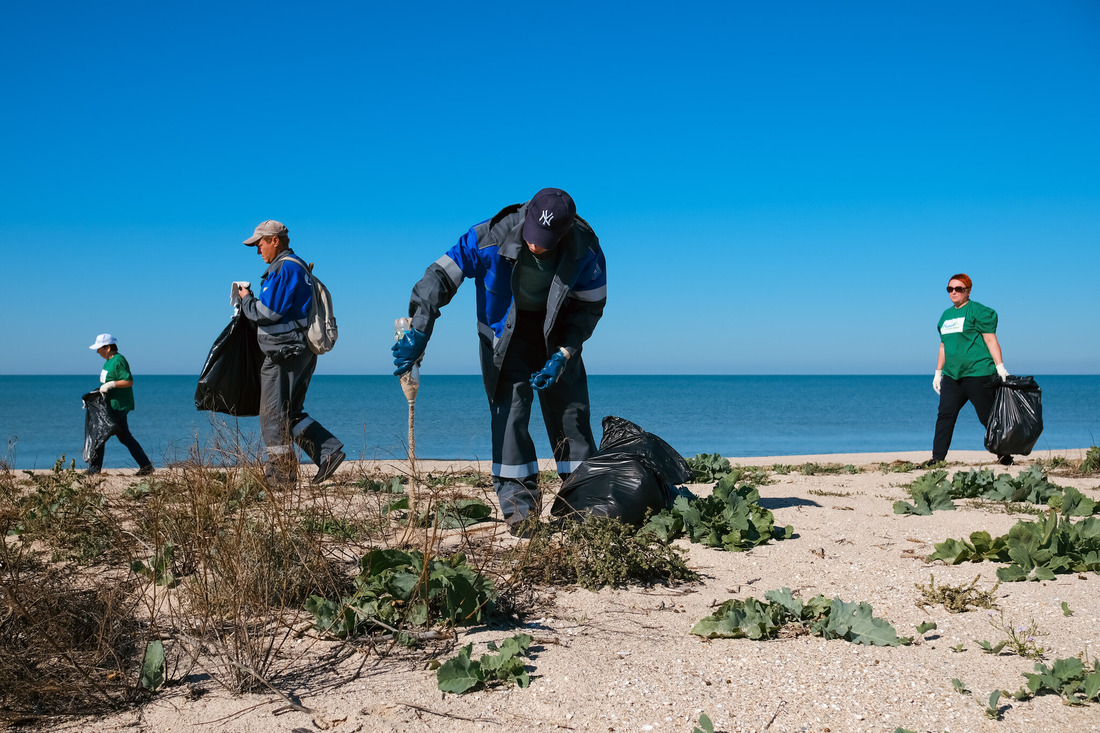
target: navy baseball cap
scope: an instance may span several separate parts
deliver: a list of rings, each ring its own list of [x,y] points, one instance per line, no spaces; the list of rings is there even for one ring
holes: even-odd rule
[[[542,249],[554,249],[573,224],[576,216],[576,208],[573,200],[567,192],[556,188],[544,188],[534,195],[528,205],[522,231],[524,241]]]

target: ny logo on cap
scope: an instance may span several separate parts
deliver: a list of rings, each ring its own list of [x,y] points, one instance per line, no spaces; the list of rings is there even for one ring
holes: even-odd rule
[[[543,210],[539,219],[539,223],[549,227],[554,216],[553,213],[548,210]]]

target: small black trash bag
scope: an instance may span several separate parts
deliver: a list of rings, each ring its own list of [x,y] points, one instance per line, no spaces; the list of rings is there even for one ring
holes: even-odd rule
[[[586,460],[567,477],[551,509],[552,516],[561,517],[576,513],[610,517],[638,526],[642,524],[648,511],[655,513],[671,507],[676,494],[674,485],[691,481],[692,473],[683,457],[662,439],[641,429],[638,425],[619,417],[608,416],[603,419],[603,435],[598,453]]]
[[[260,371],[264,357],[258,346],[255,325],[242,315],[237,313],[215,341],[199,377],[195,395],[195,405],[198,410],[210,410],[240,417],[259,415],[260,399]]]
[[[1028,455],[1040,436],[1043,428],[1041,398],[1041,390],[1032,376],[1010,376],[999,384],[988,422],[985,443],[987,450],[999,456],[1008,455]]]
[[[108,407],[107,400],[97,389],[82,395],[85,413],[85,439],[83,457],[84,463],[90,463],[94,455],[107,441],[111,437],[117,434],[119,425],[115,419],[114,414]]]

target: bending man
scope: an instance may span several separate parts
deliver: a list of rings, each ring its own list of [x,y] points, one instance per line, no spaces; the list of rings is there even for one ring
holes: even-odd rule
[[[527,516],[537,517],[541,508],[537,457],[528,426],[534,391],[538,391],[543,416],[559,474],[565,477],[596,450],[591,428],[587,379],[581,355],[582,345],[592,334],[606,303],[606,265],[597,237],[588,223],[576,215],[575,203],[564,190],[549,188],[540,190],[529,202],[510,206],[466,232],[454,247],[429,267],[412,292],[409,309],[411,328],[393,347],[397,376],[409,370],[422,356],[441,308],[450,302],[465,278],[474,279],[477,289],[477,319],[483,380],[491,411],[493,481],[505,520],[514,535]]]

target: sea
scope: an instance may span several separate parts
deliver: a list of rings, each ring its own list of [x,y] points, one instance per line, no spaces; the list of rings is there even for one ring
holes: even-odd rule
[[[682,454],[715,453],[732,457],[911,451],[930,451],[938,401],[929,376],[635,376],[589,375],[593,430],[599,443],[602,417],[613,415],[630,420],[667,441]],[[132,432],[158,467],[198,457],[208,462],[230,461],[237,452],[259,449],[259,420],[199,411],[193,406],[197,376],[138,376],[135,385],[136,408],[128,421]],[[59,459],[82,466],[84,418],[81,395],[97,387],[95,375],[72,376],[0,376],[0,461],[15,469],[51,468]],[[407,457],[409,409],[397,379],[389,376],[314,376],[306,402],[306,410],[343,441],[349,458],[398,459]],[[415,406],[415,449],[418,458],[491,461],[489,411],[480,376],[423,375]],[[1042,389],[1044,431],[1032,453],[1097,445],[1100,435],[1100,376],[1035,376]],[[984,431],[969,405],[961,412],[951,448],[983,451]],[[104,467],[136,467],[125,448],[113,438],[107,445]],[[531,430],[540,458],[552,456],[538,407],[533,408]]]

